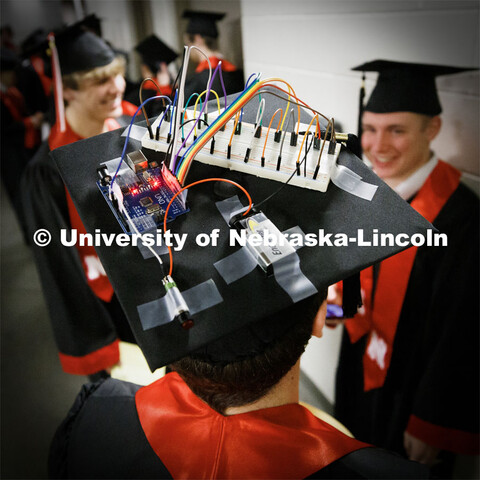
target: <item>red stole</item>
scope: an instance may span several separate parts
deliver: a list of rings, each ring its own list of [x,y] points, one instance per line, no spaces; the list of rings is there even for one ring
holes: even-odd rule
[[[46,96],[49,97],[52,93],[52,86],[53,80],[45,74],[45,64],[42,58],[35,55],[30,57],[30,62],[32,66],[36,72],[42,84],[42,86]]]
[[[363,359],[364,381],[364,390],[366,391],[383,386],[391,360],[394,340],[411,272],[418,247],[411,247],[383,261],[381,265],[376,287],[373,307],[371,303],[373,280],[373,271],[372,267],[361,272],[362,287],[365,292],[365,314],[356,316],[345,323],[351,342],[355,343],[368,332],[369,336]],[[445,204],[459,185],[461,173],[457,169],[440,160],[437,165],[411,203],[412,207],[432,224]]]
[[[232,63],[227,60],[216,57],[209,57],[210,62],[212,70],[213,70],[217,67],[219,62],[222,62],[221,70],[227,72],[233,72],[237,70],[237,69]],[[200,62],[196,68],[195,73],[199,73],[210,68],[207,60],[202,60],[204,61]]]
[[[114,291],[93,246],[86,245],[82,246],[77,244],[76,247],[80,256],[88,285],[97,297],[106,302],[110,302],[113,296]],[[81,140],[82,138],[72,130],[67,121],[65,132],[60,132],[57,124],[53,125],[48,141],[50,150]],[[65,187],[66,197],[70,218],[71,228],[77,230],[78,235],[87,233],[73,202],[73,201],[68,191]],[[106,127],[110,131],[120,127],[120,125],[114,118],[108,118],[105,123]]]
[[[25,112],[25,101],[21,92],[15,87],[9,87],[6,93],[0,91],[1,100],[9,111],[15,121],[23,123],[25,128],[24,139],[24,147],[28,149],[32,149],[40,143],[40,133],[38,129],[34,127],[30,119]]]
[[[196,396],[176,373],[170,373],[163,378],[139,390],[136,395],[136,406],[142,428],[150,445],[174,478],[189,479],[244,478],[304,478],[351,452],[369,446],[345,435],[316,417],[299,404],[291,404],[230,416],[222,416]]]

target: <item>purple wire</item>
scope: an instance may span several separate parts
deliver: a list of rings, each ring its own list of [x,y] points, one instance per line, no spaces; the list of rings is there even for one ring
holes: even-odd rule
[[[201,110],[192,128],[183,142],[181,146],[176,153],[172,163],[171,170],[173,172],[175,171],[176,163],[178,156],[179,152],[184,148],[191,134],[200,120],[203,112],[207,104],[212,85],[216,75],[222,63],[219,63],[215,69],[209,84],[204,102]]]
[[[224,83],[222,72],[221,68],[219,74],[219,76],[220,80],[224,95],[224,101],[225,99],[224,106],[224,111],[226,110],[227,106],[227,96],[226,89]]]

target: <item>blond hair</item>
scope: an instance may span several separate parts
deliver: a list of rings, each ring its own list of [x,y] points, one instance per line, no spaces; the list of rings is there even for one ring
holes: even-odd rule
[[[62,81],[64,88],[69,88],[75,90],[80,90],[85,82],[99,83],[104,79],[120,74],[125,76],[125,70],[126,66],[125,59],[118,55],[110,64],[89,70],[76,72],[62,77]]]

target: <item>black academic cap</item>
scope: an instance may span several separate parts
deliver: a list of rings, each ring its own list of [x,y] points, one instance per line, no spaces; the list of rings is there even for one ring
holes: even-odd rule
[[[25,38],[21,44],[21,48],[22,56],[26,58],[36,53],[45,53],[43,52],[38,52],[39,48],[43,45],[44,47],[47,37],[47,32],[42,28],[38,28],[31,33]]]
[[[203,11],[199,11],[185,10],[182,17],[189,19],[188,24],[186,29],[186,33],[191,34],[198,34],[209,37],[216,38],[218,37],[218,32],[216,22],[224,18],[225,14],[223,13]]]
[[[440,114],[442,110],[438,97],[435,81],[435,77],[463,72],[475,69],[469,68],[444,66],[440,65],[409,63],[384,60],[375,60],[356,67],[351,70],[369,72],[374,71],[379,73],[376,85],[364,110],[376,113],[386,113],[403,111],[417,113],[432,116]]]
[[[178,54],[169,47],[155,35],[150,35],[150,36],[141,41],[134,49],[142,56],[142,62],[148,66],[153,72],[157,71],[160,63],[163,62],[168,65],[178,57]]]
[[[275,328],[275,315],[287,308],[292,307],[292,315],[287,316],[290,325],[306,309],[305,303],[328,286],[404,249],[399,246],[362,246],[352,242],[347,245],[304,246],[288,257],[289,262],[269,276],[254,262],[245,249],[230,243],[228,218],[239,206],[248,204],[244,195],[235,189],[230,192],[219,190],[214,182],[200,184],[188,191],[188,211],[168,224],[171,233],[188,235],[183,250],[173,252],[173,280],[188,302],[194,326],[186,331],[177,320],[164,317],[161,310],[167,303],[161,268],[154,257],[145,258],[137,247],[99,246],[96,250],[130,322],[134,335],[152,370],[198,350],[223,337],[237,332],[230,347],[238,355],[242,356],[257,348],[244,333],[250,325],[261,323],[268,317]],[[337,163],[355,173],[348,177],[354,184],[359,175],[365,183],[377,186],[372,200],[361,198],[330,183],[325,193],[288,184],[259,208],[281,233],[296,227],[318,239],[324,233],[333,241],[336,234],[344,233],[348,238],[357,238],[362,228],[366,239],[372,239],[373,232],[411,235],[424,232],[432,226],[405,202],[346,148],[342,147]],[[121,129],[68,145],[51,152],[83,222],[88,232],[121,233],[121,228],[97,186],[97,169],[102,162],[121,157],[124,141]],[[278,190],[282,184],[276,181],[193,161],[186,184],[202,179],[216,177],[235,180],[249,192],[256,204]],[[287,103],[262,92],[267,100],[263,121],[266,125],[274,112]],[[218,246],[198,246],[196,236],[201,233],[209,233],[219,229]],[[254,101],[245,105],[243,121],[254,123],[259,103]],[[260,332],[262,342],[267,342],[276,329],[267,328],[266,332]],[[141,145],[139,141],[131,140],[127,151],[138,150]],[[143,148],[145,154],[151,161],[155,152]],[[209,304],[194,313],[192,305]],[[285,331],[285,324],[278,320],[278,331]],[[169,265],[168,255],[162,255],[164,262]]]
[[[81,21],[55,34],[55,41],[58,52],[61,72],[63,76],[77,72],[87,71],[99,67],[105,66],[111,63],[115,58],[115,54],[112,48],[102,39],[93,33],[85,29]]]
[[[19,59],[17,55],[11,50],[5,47],[1,46],[0,49],[0,66],[2,71],[14,70],[19,63]]]
[[[102,35],[101,22],[103,21],[95,14],[90,14],[83,18],[80,22],[87,30],[91,31],[97,35],[101,37]]]

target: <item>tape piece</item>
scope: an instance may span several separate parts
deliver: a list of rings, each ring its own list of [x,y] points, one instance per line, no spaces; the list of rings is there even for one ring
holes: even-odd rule
[[[141,141],[147,131],[147,127],[142,127],[134,124],[132,126],[130,134],[129,139],[133,139],[139,141]],[[121,136],[126,137],[128,133],[128,126],[124,131]]]
[[[243,211],[247,210],[248,207],[245,207],[240,201],[237,195],[229,198],[218,202],[216,202],[216,206],[226,223],[229,224],[230,219],[235,215]]]
[[[214,266],[227,284],[230,284],[252,272],[256,268],[257,264],[256,260],[251,254],[246,247],[242,247],[241,249],[230,255],[214,263]]]
[[[298,250],[304,246],[305,233],[303,231],[299,226],[295,226],[288,229],[283,232],[282,233],[286,236],[289,241],[290,245],[296,250]],[[300,245],[296,244],[292,244],[290,236],[294,235],[301,239]]]
[[[273,263],[274,277],[277,282],[292,299],[294,303],[298,302],[315,294],[319,292],[318,291],[311,281],[304,275],[300,268],[300,260],[297,254],[292,254],[287,257],[277,262]]]
[[[189,309],[190,314],[193,315],[223,302],[223,299],[213,280],[210,279],[182,292],[182,295]],[[166,324],[174,320],[174,312],[175,307],[169,302],[169,297],[165,296],[147,303],[137,306],[137,309],[143,329],[146,330]]]
[[[295,303],[318,292],[313,284],[303,273],[300,268],[300,260],[296,252],[273,264],[274,277],[277,282],[292,299]],[[228,285],[250,273],[257,267],[257,261],[251,253],[246,247],[242,247],[241,249],[215,263],[214,266]],[[226,222],[228,223],[231,217],[240,211],[245,208],[240,202],[237,196],[216,203],[217,208]],[[299,226],[295,226],[281,233],[292,233],[300,234],[303,238],[305,235]],[[296,251],[303,246],[303,241],[301,245],[294,247]]]
[[[376,193],[378,186],[363,181],[361,176],[344,166],[337,164],[332,171],[331,180],[337,187],[351,194],[366,200],[371,201]]]

